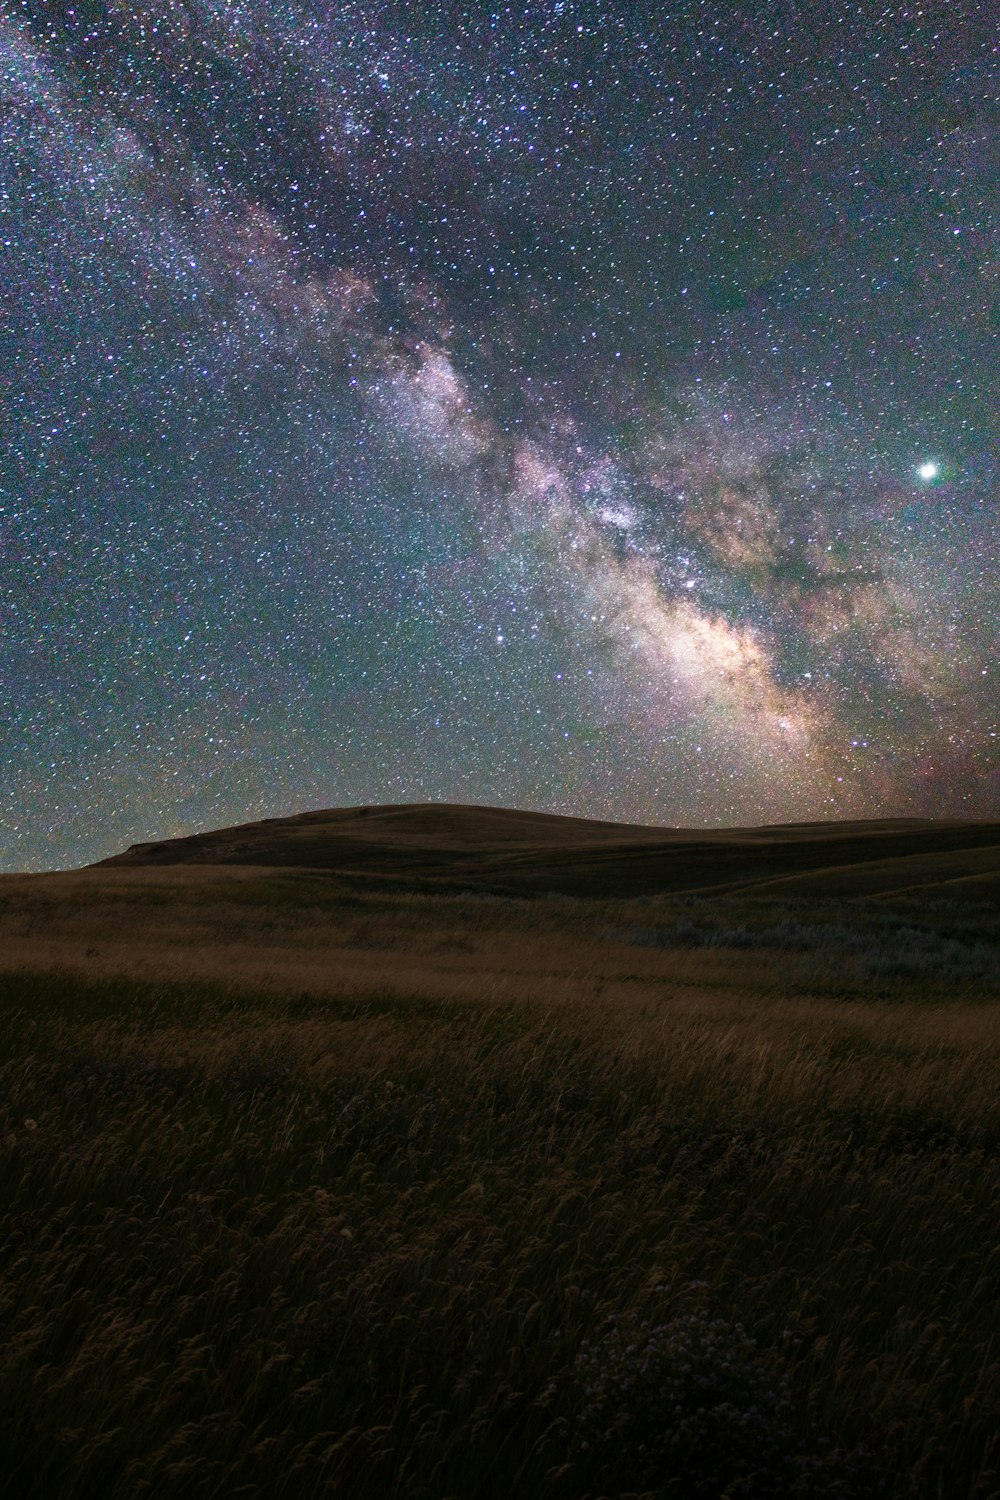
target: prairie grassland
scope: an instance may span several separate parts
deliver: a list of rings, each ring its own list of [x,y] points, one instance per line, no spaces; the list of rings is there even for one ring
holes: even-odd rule
[[[925,909],[494,900],[363,891],[252,873],[222,884],[201,880],[61,877],[0,887],[0,1193],[0,1447],[10,1492],[39,1497],[226,1496],[497,1497],[999,1495],[1000,1109],[995,916],[966,907]]]

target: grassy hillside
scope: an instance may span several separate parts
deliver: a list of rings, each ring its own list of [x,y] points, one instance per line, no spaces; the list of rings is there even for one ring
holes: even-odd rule
[[[1000,1494],[995,1394],[1000,1373],[1000,1166],[1000,919],[995,904],[922,891],[852,900],[760,885],[755,896],[654,894],[628,900],[451,893],[369,870],[127,863],[67,874],[0,879],[0,1456],[11,1492],[46,1500],[131,1500],[131,1496],[379,1496],[435,1500],[595,1500],[599,1497],[986,1497]]]
[[[1000,895],[1000,824],[906,820],[785,825],[752,829],[696,830],[648,828],[488,808],[421,805],[320,811],[139,846],[102,864],[116,868],[200,865],[303,867],[418,883],[429,889],[453,884],[518,893],[536,892],[623,898],[663,891],[745,890],[770,880],[805,881],[804,894],[854,894],[850,884],[857,874],[865,891],[878,894],[939,883],[974,880],[974,899]]]

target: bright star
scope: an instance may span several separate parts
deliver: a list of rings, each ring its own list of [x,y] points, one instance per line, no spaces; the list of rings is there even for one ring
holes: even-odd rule
[[[940,470],[940,465],[933,461],[926,461],[919,466],[918,470],[918,474],[921,480],[926,481],[930,481],[938,477]]]

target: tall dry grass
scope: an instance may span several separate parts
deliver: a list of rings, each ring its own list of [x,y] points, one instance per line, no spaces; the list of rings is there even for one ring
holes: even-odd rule
[[[404,896],[285,912],[262,894],[202,911],[191,967],[214,977],[256,924],[266,986],[164,980],[25,972],[0,978],[0,1453],[11,1493],[42,1497],[345,1495],[451,1500],[637,1495],[997,1495],[999,1023],[980,958],[950,982],[947,946],[917,974],[865,969],[869,940],[883,953],[914,917],[854,915],[859,944],[814,939],[810,951],[678,938],[678,913],[654,904],[437,903]],[[767,932],[789,916],[759,910],[698,915],[699,930]],[[934,931],[971,951],[993,936],[944,911]],[[128,933],[114,949],[114,903],[99,941],[128,969]],[[184,924],[164,907],[161,973]]]

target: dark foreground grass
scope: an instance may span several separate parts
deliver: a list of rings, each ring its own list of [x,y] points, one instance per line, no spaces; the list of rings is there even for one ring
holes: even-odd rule
[[[738,1019],[654,1007],[632,1014],[534,1007],[240,997],[215,990],[21,976],[0,980],[0,1193],[0,1455],[6,1492],[46,1500],[124,1500],[136,1496],[342,1496],[458,1500],[603,1496],[997,1496],[1000,1273],[997,1050],[964,1007],[920,1033],[906,1005],[841,1026],[810,1022],[807,1002]]]

